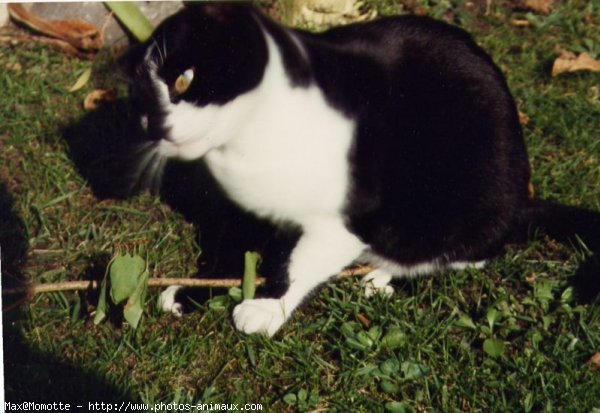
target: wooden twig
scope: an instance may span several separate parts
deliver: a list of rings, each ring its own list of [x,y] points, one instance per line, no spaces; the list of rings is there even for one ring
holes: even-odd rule
[[[99,288],[101,282],[94,280],[89,281],[70,281],[54,283],[31,285],[26,285],[2,290],[2,294],[8,295],[21,294],[25,293],[29,298],[41,293],[71,291],[75,291]],[[178,286],[204,288],[212,287],[221,288],[237,287],[241,286],[241,278],[235,278],[216,279],[198,278],[150,278],[148,281],[148,287],[159,287]],[[360,266],[347,269],[338,274],[337,278],[342,278],[365,275],[374,269],[368,266]],[[257,286],[263,285],[266,281],[264,277],[257,277],[256,282]]]
[[[41,293],[95,289],[99,288],[101,282],[94,280],[89,281],[70,281],[17,287],[3,290],[2,294],[15,294],[26,293],[31,296]],[[216,279],[194,278],[150,278],[148,281],[148,287],[182,286],[189,287],[232,287],[241,285],[241,280],[237,279]],[[257,278],[257,285],[264,285],[264,278]]]
[[[343,278],[359,276],[363,276],[374,270],[375,268],[369,265],[358,265],[360,266],[351,267],[346,269],[342,271],[338,274],[337,278]]]

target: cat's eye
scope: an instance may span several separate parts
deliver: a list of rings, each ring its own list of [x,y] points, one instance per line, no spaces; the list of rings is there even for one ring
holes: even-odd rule
[[[174,89],[177,94],[181,94],[187,91],[193,80],[194,76],[194,68],[186,69],[182,74],[178,76],[174,84]]]

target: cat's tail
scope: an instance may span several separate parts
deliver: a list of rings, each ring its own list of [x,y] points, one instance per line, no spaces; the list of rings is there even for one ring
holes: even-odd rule
[[[595,253],[600,253],[600,212],[581,208],[563,205],[551,201],[532,199],[522,213],[517,236],[517,240],[523,240],[531,235],[533,231],[539,230],[554,239],[562,243],[569,242],[577,245],[581,241],[590,250]]]
[[[514,240],[518,242],[526,241],[535,231],[539,231],[562,243],[570,243],[577,246],[582,244],[594,254],[581,264],[576,274],[569,278],[570,284],[574,287],[574,291],[580,302],[590,302],[600,296],[600,212],[558,204],[550,201],[538,200],[531,200],[524,210],[518,227],[516,236]]]

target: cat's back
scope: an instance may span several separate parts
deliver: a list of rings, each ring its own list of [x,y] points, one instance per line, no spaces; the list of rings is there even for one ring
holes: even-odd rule
[[[385,17],[369,22],[338,27],[312,36],[309,41],[313,47],[322,47],[326,49],[349,53],[365,54],[378,58],[382,61],[389,61],[413,50],[417,50],[422,54],[443,53],[441,54],[460,53],[474,54],[487,60],[487,55],[476,44],[467,32],[459,28],[431,18],[419,16],[406,15]]]

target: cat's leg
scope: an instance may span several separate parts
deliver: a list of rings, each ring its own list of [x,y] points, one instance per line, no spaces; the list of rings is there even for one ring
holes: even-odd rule
[[[159,305],[162,311],[171,313],[178,317],[183,316],[183,307],[181,303],[176,300],[176,296],[179,291],[184,288],[180,286],[170,286],[160,293],[159,300]]]
[[[370,297],[378,294],[382,294],[386,296],[391,296],[394,291],[393,287],[389,285],[393,277],[391,273],[383,269],[379,268],[370,272],[364,276],[361,280],[360,284],[363,286],[365,295],[366,297]]]
[[[363,243],[346,229],[340,219],[320,219],[303,228],[303,233],[291,254],[287,271],[289,286],[286,292],[279,298],[270,298],[248,299],[236,306],[233,313],[234,322],[237,329],[248,334],[259,332],[263,332],[271,336],[278,330],[307,295],[320,285],[336,274],[353,261],[358,258],[365,248]]]
[[[390,297],[394,291],[390,283],[393,278],[402,278],[406,277],[410,278],[421,275],[429,274],[438,271],[452,270],[459,271],[467,269],[480,269],[484,268],[488,261],[487,260],[475,261],[457,261],[442,265],[436,264],[435,260],[429,263],[423,263],[419,265],[405,266],[394,264],[385,266],[392,269],[378,268],[370,272],[362,278],[361,283],[364,289],[365,296],[371,297],[377,294],[383,294]],[[381,258],[378,262],[381,263]]]

